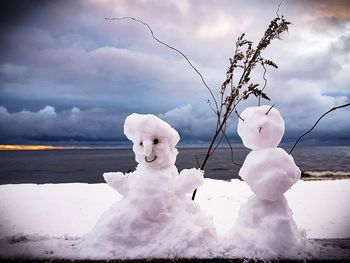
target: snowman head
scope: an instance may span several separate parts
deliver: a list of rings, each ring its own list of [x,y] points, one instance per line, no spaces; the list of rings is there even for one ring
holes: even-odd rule
[[[284,133],[285,127],[284,121],[280,113],[274,107],[267,105],[255,107],[249,107],[244,110],[240,115],[241,119],[239,121],[237,131],[239,136],[240,136],[245,147],[249,148],[253,150],[257,150],[263,148],[277,147],[281,140]]]
[[[179,133],[167,123],[154,115],[150,114],[143,115],[134,113],[128,116],[125,121],[124,128],[124,132],[128,139],[130,139],[133,143],[133,150],[135,154],[135,159],[139,164],[143,164],[150,168],[161,169],[174,165],[178,151],[175,147],[180,138]]]

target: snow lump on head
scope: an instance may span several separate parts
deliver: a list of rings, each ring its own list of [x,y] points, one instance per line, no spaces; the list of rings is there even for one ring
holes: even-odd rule
[[[174,164],[178,153],[175,147],[180,139],[179,133],[167,123],[154,115],[150,114],[139,114],[133,113],[126,118],[124,126],[124,132],[128,139],[130,139],[133,143],[133,150],[135,153],[135,158],[138,163],[147,165],[147,167],[156,169],[169,167]]]

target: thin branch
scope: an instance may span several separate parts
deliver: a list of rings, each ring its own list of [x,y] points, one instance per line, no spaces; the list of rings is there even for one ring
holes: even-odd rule
[[[217,138],[225,125],[226,125],[226,122],[232,113],[234,109],[237,105],[243,98],[244,96],[242,95],[237,101],[235,104],[233,100],[232,103],[234,103],[234,105],[230,111],[227,110],[224,115],[223,118],[223,119],[219,127],[216,131],[207,150],[207,152],[205,156],[201,166],[200,169],[203,170],[206,164],[212,153],[211,154],[211,149],[212,149],[217,139]],[[192,200],[194,200],[197,192],[197,189],[195,189],[192,195]],[[220,140],[221,142],[221,137]]]
[[[260,55],[261,63],[261,64],[264,70],[263,75],[264,85],[262,89],[260,90],[262,91],[266,88],[267,84],[267,80],[266,75],[267,70],[265,66],[264,62],[261,57]],[[261,96],[259,96],[258,99],[258,106],[260,106],[261,102]]]
[[[346,107],[350,106],[350,103],[346,103],[348,104],[344,104],[336,107],[331,108],[330,110],[325,113],[320,117],[319,118],[312,127],[311,129],[310,129],[299,137],[295,143],[292,148],[289,152],[290,155],[298,143],[301,139],[303,137],[312,131],[316,126],[321,119],[329,113],[335,110]]]
[[[222,131],[223,134],[230,148],[231,154],[231,160],[232,164],[239,166],[242,166],[242,164],[238,163],[237,164],[234,160],[233,152],[233,148],[225,132],[226,131]]]
[[[224,137],[227,142],[229,146],[231,154],[231,162],[235,165],[242,166],[242,164],[237,163],[234,161],[233,154],[233,148],[230,141],[229,140],[227,134],[226,136],[226,131],[227,123],[225,123],[225,127],[221,129],[221,132],[222,134],[218,142],[210,154],[211,155],[213,154],[220,144]]]
[[[281,0],[276,11],[276,15],[279,19],[280,16],[279,15],[280,8],[284,1],[285,0]]]
[[[194,201],[196,195],[197,189],[197,188],[193,191],[191,199]]]
[[[220,132],[222,133],[220,138],[219,140],[212,150],[209,155],[210,156],[214,153],[220,144],[224,136],[227,125],[226,121],[223,128],[221,128]]]
[[[274,103],[265,114],[265,115],[269,115],[268,114],[275,105]]]
[[[197,155],[195,155],[195,159],[197,164],[197,166],[199,169],[200,165]]]
[[[211,104],[209,100],[207,102],[210,109],[216,114],[218,114],[217,110],[216,112],[215,110],[211,105]]]
[[[218,113],[219,110],[218,105],[214,95],[212,91],[207,84],[204,79],[202,75],[199,71],[191,62],[185,54],[176,48],[162,41],[155,36],[153,31],[151,27],[146,23],[143,21],[139,19],[133,18],[135,17],[125,16],[127,17],[113,18],[107,18],[106,16],[105,20],[117,21],[124,20],[132,20],[140,23],[147,27],[151,34],[152,38],[156,40],[159,43],[167,47],[168,48],[173,50],[180,54],[188,63],[192,68],[199,76],[201,80],[204,85],[208,90],[215,103],[216,107]]]
[[[236,115],[240,118],[238,119],[241,119],[243,122],[244,120],[238,113],[236,109],[235,110]]]
[[[235,103],[234,104],[231,111],[229,112],[228,113],[226,119],[227,119],[229,118],[236,107],[244,98],[244,95],[243,95],[239,98],[237,98],[237,102]],[[248,95],[252,93],[252,91],[250,91],[247,93]]]

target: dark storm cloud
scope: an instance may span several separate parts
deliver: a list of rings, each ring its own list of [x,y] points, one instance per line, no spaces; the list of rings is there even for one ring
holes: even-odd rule
[[[24,19],[33,12],[38,9],[42,6],[49,1],[35,0],[27,0],[19,1],[3,0],[5,1],[1,1],[0,22],[3,25],[21,23],[23,19]]]
[[[36,140],[43,141],[64,141],[69,138],[79,141],[110,140],[122,137],[122,122],[126,115],[133,112],[157,114],[175,126],[185,141],[207,140],[212,131],[207,128],[215,123],[213,116],[205,103],[210,96],[197,76],[179,54],[163,47],[153,40],[144,26],[130,21],[110,22],[103,17],[133,16],[143,19],[151,25],[159,38],[181,49],[203,74],[209,85],[215,90],[224,79],[228,58],[238,35],[246,31],[248,37],[257,41],[274,15],[278,3],[273,1],[252,1],[248,4],[240,1],[219,1],[214,4],[210,1],[106,1],[4,1],[8,7],[1,9],[4,14],[1,21],[0,90],[0,104],[4,107],[0,116],[1,130],[2,143]],[[280,66],[279,70],[269,70],[267,91],[286,119],[291,134],[299,132],[329,108],[349,100],[349,77],[347,73],[350,67],[349,54],[349,17],[346,11],[350,5],[343,1],[332,1],[331,5],[323,1],[293,1],[284,3],[281,10],[293,23],[289,34],[284,35],[285,41],[273,43],[274,47],[266,51],[266,57],[272,59]],[[339,115],[336,122],[325,121],[326,125],[320,127],[325,131],[329,123],[338,128],[332,132],[339,134],[349,130],[349,125],[344,120],[348,110],[345,115]],[[53,115],[42,115],[46,105],[54,108]],[[78,115],[85,119],[72,119],[72,108],[80,109]],[[240,110],[249,105],[256,105],[256,101],[248,101]],[[235,121],[228,133],[234,137]],[[114,121],[115,116],[119,116],[118,122]]]
[[[36,112],[25,110],[14,113],[9,113],[6,108],[0,106],[0,136],[2,144],[9,142],[20,142],[24,143],[33,142],[41,143],[50,142],[55,142],[59,144],[65,144],[69,143],[78,144],[86,142],[91,142],[95,144],[106,142],[113,144],[116,142],[125,140],[122,129],[117,129],[122,126],[124,116],[114,114],[105,110],[97,109],[81,110],[78,108],[73,108],[69,110],[58,112],[52,106],[47,106]]]

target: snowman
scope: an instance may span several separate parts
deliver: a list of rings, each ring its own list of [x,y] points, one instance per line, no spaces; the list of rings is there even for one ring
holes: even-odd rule
[[[246,109],[241,113],[237,131],[242,140],[244,145],[252,150],[247,156],[239,172],[240,177],[248,184],[254,194],[248,200],[240,209],[236,225],[230,233],[228,238],[236,249],[246,252],[244,256],[264,258],[282,256],[295,255],[295,251],[302,247],[306,239],[304,235],[299,231],[293,219],[292,214],[284,194],[300,178],[301,172],[294,162],[293,158],[281,148],[277,147],[281,140],[285,129],[284,121],[280,114],[274,107],[265,105],[257,107],[250,107]]]
[[[124,197],[111,206],[100,218],[91,232],[86,235],[81,250],[82,255],[92,258],[150,258],[161,257],[165,258],[183,256],[191,257],[198,256],[209,256],[210,249],[216,241],[216,232],[212,220],[205,215],[197,204],[190,199],[189,194],[204,182],[203,173],[200,169],[185,169],[178,173],[175,163],[178,152],[175,147],[180,138],[178,132],[167,123],[152,114],[144,115],[134,113],[126,118],[124,129],[125,136],[133,142],[133,150],[138,164],[135,171],[124,174],[120,172],[110,172],[103,175],[106,183]]]

